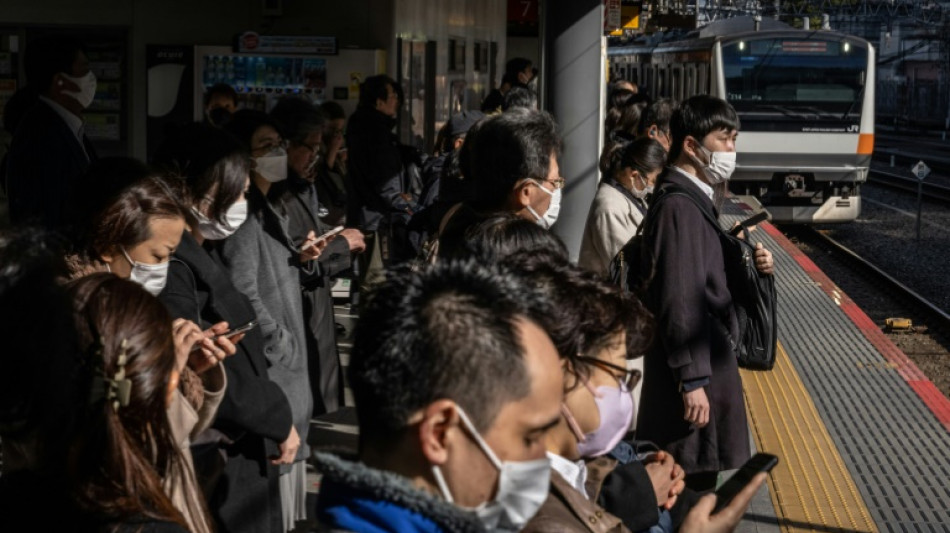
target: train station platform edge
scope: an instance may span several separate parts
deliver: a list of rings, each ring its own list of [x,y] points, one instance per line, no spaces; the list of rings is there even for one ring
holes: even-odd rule
[[[763,228],[819,286],[834,301],[861,332],[917,394],[942,425],[950,432],[950,402],[904,353],[882,332],[880,327],[876,324],[839,288],[799,249],[793,244],[772,224],[764,224]]]

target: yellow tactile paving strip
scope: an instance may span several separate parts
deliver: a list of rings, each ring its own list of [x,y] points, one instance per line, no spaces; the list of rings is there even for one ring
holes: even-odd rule
[[[778,455],[780,460],[767,481],[781,530],[787,533],[814,531],[826,532],[833,531],[877,533],[877,528],[856,486],[800,378],[783,347],[779,344],[776,364],[772,371],[764,372],[741,371],[748,415],[757,449]]]

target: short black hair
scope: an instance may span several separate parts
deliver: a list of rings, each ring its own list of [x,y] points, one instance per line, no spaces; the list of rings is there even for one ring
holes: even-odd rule
[[[319,110],[323,113],[327,120],[332,120],[345,119],[346,117],[343,107],[337,102],[328,100],[319,105]]]
[[[238,111],[233,114],[231,119],[223,128],[232,134],[240,141],[247,152],[251,152],[251,140],[255,132],[260,128],[264,126],[269,126],[275,129],[279,134],[281,131],[281,125],[271,116],[259,110],[244,109]]]
[[[361,85],[360,88],[358,108],[375,109],[377,100],[386,100],[388,95],[386,87],[390,86],[394,92],[401,97],[401,92],[396,81],[384,74],[381,74],[373,76],[367,77]]]
[[[562,357],[572,361],[576,367],[576,355],[594,356],[619,330],[626,332],[626,347],[628,360],[645,354],[653,339],[655,324],[653,317],[640,300],[631,294],[620,291],[600,275],[576,266],[567,261],[552,261],[528,249],[499,259],[503,265],[524,277],[542,293],[542,297],[550,306],[548,312],[540,319],[542,327],[547,331]]]
[[[701,142],[703,138],[712,132],[720,130],[737,131],[740,127],[740,122],[735,110],[729,103],[722,99],[707,95],[697,95],[686,100],[673,112],[670,122],[670,130],[672,139],[668,162],[673,163],[681,156],[684,140],[689,136]]]
[[[504,102],[501,110],[506,111],[513,108],[518,108],[537,109],[538,105],[536,93],[530,87],[518,85],[511,88],[505,95]]]
[[[56,74],[63,73],[72,76],[73,65],[79,53],[85,53],[85,48],[81,41],[72,36],[60,35],[62,36],[44,36],[31,41],[26,47],[24,59],[24,72],[28,85],[34,87],[37,92],[44,93],[49,89]]]
[[[531,382],[523,359],[524,347],[519,335],[518,320],[525,319],[535,322],[548,309],[532,287],[521,284],[519,278],[496,265],[482,265],[474,261],[444,261],[418,272],[403,268],[389,272],[386,280],[370,292],[367,303],[356,326],[348,374],[356,405],[362,446],[386,446],[408,427],[410,415],[439,399],[451,399],[463,408],[479,431],[488,430],[504,404],[523,398],[531,392]]]
[[[518,253],[526,253],[544,258],[545,262],[569,264],[569,255],[565,244],[552,232],[543,228],[533,221],[528,220],[513,213],[508,213],[490,217],[466,229],[461,243],[454,247],[447,247],[444,251],[440,250],[440,259],[459,259],[474,258],[483,263],[496,263]]]
[[[470,205],[476,209],[488,212],[502,210],[511,192],[518,183],[526,179],[546,179],[550,166],[550,156],[560,156],[561,144],[558,127],[551,115],[543,111],[516,108],[483,120],[470,129],[460,154],[460,164],[463,176],[474,181],[475,196]]]
[[[228,208],[235,203],[244,191],[250,168],[250,155],[239,140],[224,129],[200,122],[182,125],[170,131],[159,147],[153,159],[155,166],[162,170],[171,187],[177,182],[177,176],[182,176],[184,187],[180,194],[188,206],[194,206],[204,198],[210,196],[212,200],[208,217],[224,223]]]
[[[292,97],[282,97],[271,111],[270,115],[280,125],[278,129],[284,138],[294,143],[299,144],[303,143],[310,134],[314,132],[322,133],[326,123],[325,115],[318,107],[303,99]]]
[[[642,136],[646,134],[648,128],[655,124],[659,130],[665,133],[669,133],[671,117],[676,106],[673,100],[667,98],[663,98],[650,103],[643,112],[638,129],[638,135]]]
[[[224,83],[216,83],[205,92],[204,97],[204,107],[207,107],[210,103],[212,98],[216,95],[222,95],[228,97],[237,105],[237,91],[231,86]]]
[[[505,73],[509,78],[510,84],[518,84],[519,82],[517,75],[527,69],[532,65],[532,61],[523,57],[517,57],[509,59],[506,63]]]

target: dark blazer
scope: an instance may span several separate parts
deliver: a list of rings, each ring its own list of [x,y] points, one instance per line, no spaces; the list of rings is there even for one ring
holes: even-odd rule
[[[224,473],[209,497],[208,503],[220,531],[272,531],[282,533],[280,506],[276,467],[270,465],[268,457],[278,455],[278,445],[286,439],[292,426],[292,416],[289,402],[279,386],[267,378],[267,361],[264,356],[264,340],[260,328],[253,328],[237,346],[238,352],[223,362],[227,378],[227,388],[212,427],[226,435],[234,443],[225,447],[228,458]],[[192,320],[204,328],[223,320],[236,327],[256,319],[252,304],[234,286],[216,251],[208,252],[186,231],[172,259],[166,287],[159,297],[175,319],[181,317]],[[200,460],[196,455],[196,470],[203,470]]]
[[[723,256],[718,233],[689,198],[672,196],[659,203],[649,216],[653,218],[648,226],[653,231],[645,231],[645,248],[656,260],[656,272],[647,287],[646,304],[656,318],[657,327],[653,346],[644,359],[644,379],[637,425],[637,438],[650,441],[671,453],[688,474],[739,468],[750,456],[748,428],[736,355],[727,331],[736,339],[737,324],[731,296],[727,285]],[[705,379],[710,380],[705,389],[710,405],[710,423],[697,430],[684,420],[681,382]],[[689,178],[670,168],[659,180],[658,189],[669,183],[678,186],[718,216],[711,200]]]
[[[96,155],[90,142],[84,136],[82,145],[60,115],[44,101],[39,100],[25,114],[14,133],[7,159],[7,179],[11,221],[15,224],[37,223],[49,229],[60,229],[66,222],[65,211],[74,186]]]
[[[317,260],[318,269],[309,273],[301,268],[300,272],[303,295],[303,312],[306,329],[308,360],[314,415],[335,411],[343,406],[343,386],[342,369],[336,343],[336,331],[331,289],[333,284],[332,277],[351,267],[351,255],[347,241],[343,237],[332,240]],[[321,221],[314,210],[316,191],[314,185],[292,173],[288,180],[272,186],[280,189],[279,196],[287,218],[287,232],[292,242],[299,245],[304,242],[309,231],[313,231],[318,235],[332,229]]]

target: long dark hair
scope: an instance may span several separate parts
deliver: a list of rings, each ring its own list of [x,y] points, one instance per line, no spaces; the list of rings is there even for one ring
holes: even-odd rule
[[[172,522],[187,528],[186,521],[163,490],[162,479],[172,473],[185,471],[184,460],[171,432],[166,403],[168,386],[176,363],[170,315],[163,305],[136,283],[103,273],[84,277],[69,283],[67,289],[73,300],[74,315],[82,358],[84,384],[88,394],[87,406],[78,408],[84,429],[72,447],[70,472],[75,501],[80,508],[104,522],[116,523],[136,516]],[[107,394],[110,389],[108,380],[120,376],[120,367],[131,384],[128,405],[121,405]],[[127,361],[120,365],[123,354]]]

